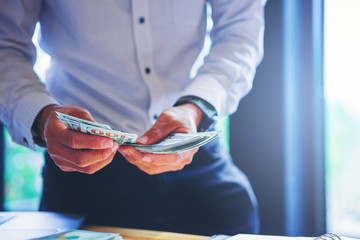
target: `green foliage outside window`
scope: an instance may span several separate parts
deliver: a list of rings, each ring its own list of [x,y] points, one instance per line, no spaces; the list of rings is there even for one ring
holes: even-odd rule
[[[5,198],[4,205],[5,209],[10,211],[31,210],[37,210],[39,206],[42,183],[41,176],[41,171],[43,163],[43,150],[39,148],[36,152],[12,142],[6,128],[4,129],[5,141]]]

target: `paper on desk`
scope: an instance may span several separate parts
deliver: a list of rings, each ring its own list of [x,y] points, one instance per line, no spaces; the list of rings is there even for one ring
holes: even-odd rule
[[[225,240],[276,240],[312,240],[315,238],[307,237],[288,237],[280,236],[264,235],[260,235],[242,234],[238,234],[236,235],[231,237]]]
[[[122,240],[122,237],[117,233],[107,233],[90,231],[80,230],[71,230],[67,231],[50,235],[38,238],[33,238],[29,240],[63,240],[67,239],[86,240]]]
[[[291,237],[281,236],[263,235],[257,235],[243,234],[239,234],[237,235],[236,235],[226,239],[227,240],[313,240],[317,237]],[[354,240],[355,238],[340,237],[341,240]]]

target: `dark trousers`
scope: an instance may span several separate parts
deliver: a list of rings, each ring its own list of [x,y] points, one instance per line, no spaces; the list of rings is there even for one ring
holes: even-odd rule
[[[63,172],[54,164],[49,155],[45,154],[46,161],[43,171],[44,182],[40,210],[86,214],[86,224],[91,224],[157,230],[206,235],[223,234],[232,235],[238,233],[259,233],[259,219],[256,199],[246,176],[234,165],[230,156],[219,145],[216,140],[200,148],[195,155],[192,163],[186,166],[183,170],[155,175],[149,175],[141,171],[135,166],[129,163],[118,152],[110,164],[94,174],[90,175],[74,172]]]

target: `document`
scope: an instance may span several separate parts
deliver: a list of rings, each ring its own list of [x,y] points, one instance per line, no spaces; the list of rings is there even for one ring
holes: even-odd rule
[[[258,235],[242,234],[238,234],[236,235],[226,239],[227,240],[314,240],[314,238],[310,237],[291,237],[267,235]]]
[[[258,235],[242,234],[238,234],[234,236],[225,239],[228,240],[354,240],[357,238],[351,238],[339,236],[329,233],[330,234],[325,234],[319,237],[291,237],[283,236],[263,235]]]

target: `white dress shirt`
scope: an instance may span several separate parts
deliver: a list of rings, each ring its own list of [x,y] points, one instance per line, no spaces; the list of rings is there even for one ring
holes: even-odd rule
[[[174,104],[179,97],[193,95],[201,98],[213,105],[220,117],[236,111],[239,102],[251,89],[256,67],[262,57],[264,21],[264,0],[106,0],[99,1],[77,0],[2,0],[0,3],[0,119],[6,126],[15,142],[34,148],[34,144],[31,129],[34,119],[42,108],[53,103],[82,107],[89,110],[92,115],[98,122],[107,124],[118,130],[141,134],[151,127],[160,113]],[[51,66],[48,72],[45,85],[41,83],[33,70],[33,64],[36,58],[35,49],[31,40],[37,20],[41,25],[41,34],[40,45],[52,58]],[[210,33],[212,43],[210,51],[193,78],[189,76],[193,65],[203,47],[206,31],[206,3],[211,4],[213,27]]]

